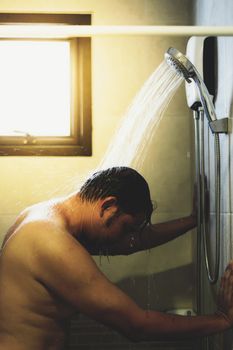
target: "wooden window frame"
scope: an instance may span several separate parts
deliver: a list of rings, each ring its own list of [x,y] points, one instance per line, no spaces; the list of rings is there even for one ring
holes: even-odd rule
[[[3,156],[92,156],[91,127],[91,39],[87,37],[79,37],[66,40],[70,42],[71,66],[71,124],[71,135],[62,137],[52,136],[35,136],[27,134],[12,136],[0,136],[0,155]],[[46,23],[78,24],[83,25],[91,24],[91,15],[59,14],[0,14],[0,23],[8,24],[33,23]],[[50,41],[50,39],[41,39]],[[10,40],[6,38],[2,40]],[[26,40],[24,39],[16,39],[19,40]],[[51,39],[53,41],[57,39]]]

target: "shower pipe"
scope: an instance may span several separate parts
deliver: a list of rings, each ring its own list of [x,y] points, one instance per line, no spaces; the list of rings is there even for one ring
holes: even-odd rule
[[[57,25],[29,24],[25,25],[21,24],[0,24],[0,38],[65,38],[78,37],[116,35],[147,35],[180,36],[193,36],[191,35],[200,36],[233,36],[233,26],[159,26],[154,26],[138,25],[140,26],[130,25],[125,26],[119,25],[106,26],[98,25]]]
[[[195,139],[195,160],[196,168],[195,166],[196,174],[196,184],[197,204],[198,202],[197,211],[197,246],[196,253],[197,251],[196,277],[197,281],[196,285],[197,303],[197,311],[201,313],[202,311],[201,285],[201,273],[200,275],[201,267],[201,212],[202,212],[200,204],[201,202],[201,192],[200,169],[200,129],[199,125],[200,113],[194,109],[193,113],[194,121],[194,127],[195,133],[194,131]]]

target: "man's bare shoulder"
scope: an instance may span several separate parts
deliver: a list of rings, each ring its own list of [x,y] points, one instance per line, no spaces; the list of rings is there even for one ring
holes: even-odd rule
[[[36,218],[31,219],[30,214],[26,219],[22,220],[15,228],[13,228],[8,237],[6,236],[5,244],[4,242],[3,247],[3,251],[13,248],[15,245],[18,249],[21,245],[24,251],[26,247],[31,249],[34,254],[34,250],[43,249],[44,253],[50,245],[49,241],[53,241],[55,247],[56,241],[59,245],[59,240],[63,242],[67,241],[75,243],[75,241],[70,235],[67,231],[54,221],[47,218]]]
[[[85,262],[86,268],[93,264],[91,256],[72,235],[52,221],[44,219],[39,219],[37,220],[25,220],[8,240],[3,248],[0,260],[4,267],[10,266],[13,264],[18,266],[22,271],[35,280],[49,287],[51,281],[56,280],[63,280],[68,270],[72,270],[72,275],[75,276],[75,271],[78,265],[82,264],[85,255]],[[84,276],[80,273],[79,280],[81,281]],[[51,283],[51,287],[53,287],[53,283]]]
[[[31,206],[22,211],[18,216],[13,224],[9,229],[6,234],[3,241],[2,249],[11,241],[17,237],[17,241],[23,239],[26,234],[28,243],[32,239],[40,238],[38,237],[39,232],[44,232],[53,231],[59,228],[59,218],[55,218],[55,216],[51,214],[52,211],[50,202],[42,202],[44,203],[39,203]]]

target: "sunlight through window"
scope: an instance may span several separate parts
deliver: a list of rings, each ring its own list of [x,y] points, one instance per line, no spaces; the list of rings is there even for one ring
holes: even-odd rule
[[[0,47],[0,131],[0,136],[15,136],[25,134],[29,134],[35,136],[70,136],[70,130],[71,97],[70,50],[70,44],[68,41],[14,40],[0,40]]]

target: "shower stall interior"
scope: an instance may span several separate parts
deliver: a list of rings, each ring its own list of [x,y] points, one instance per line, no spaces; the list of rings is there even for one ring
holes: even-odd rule
[[[195,311],[199,314],[203,314],[214,311],[208,309],[205,304],[204,295],[206,292],[206,279],[213,290],[217,290],[220,273],[222,269],[221,262],[221,251],[220,247],[222,243],[221,210],[221,194],[222,190],[221,183],[221,156],[220,142],[221,135],[227,135],[229,131],[229,119],[217,117],[215,107],[215,100],[217,92],[217,77],[218,63],[216,59],[217,43],[217,37],[209,36],[199,36],[197,37],[191,37],[188,42],[186,55],[184,55],[174,48],[170,48],[165,54],[165,58],[168,64],[180,75],[182,75],[186,82],[186,93],[188,106],[192,109],[193,113],[195,134],[195,160],[198,208],[197,244],[196,269],[196,307]],[[183,344],[184,349],[213,350],[219,349],[230,350],[230,347],[215,346],[210,338],[206,338],[196,344]],[[207,170],[206,157],[208,159],[206,141],[206,137],[210,138],[214,146],[214,176],[210,177]],[[212,210],[212,217],[214,217],[214,228],[210,235],[210,222],[209,207],[211,203]],[[211,190],[210,186],[214,182],[214,198],[209,204],[209,193]],[[181,345],[173,344],[172,349],[181,349]],[[169,349],[162,344],[158,344],[159,347]],[[115,343],[120,341],[117,337]],[[221,344],[228,342],[224,340]],[[216,300],[215,295],[212,300]]]
[[[187,102],[189,107],[193,110],[195,137],[195,160],[197,201],[198,213],[197,240],[196,275],[197,279],[196,290],[196,303],[197,313],[202,314],[206,312],[204,303],[203,295],[205,287],[203,282],[206,278],[211,285],[218,284],[219,278],[221,237],[222,237],[220,221],[221,206],[221,179],[220,181],[221,168],[220,143],[219,134],[223,133],[227,134],[229,130],[228,118],[217,118],[214,105],[217,91],[217,37],[210,37],[191,37],[188,42],[187,46],[186,55],[184,55],[174,48],[169,48],[165,55],[165,59],[170,66],[180,75],[185,79]],[[214,142],[214,193],[215,201],[214,205],[215,227],[215,231],[210,233],[209,198],[209,187],[210,179],[208,179],[205,165],[206,159],[205,141],[207,133],[205,127],[206,122],[211,132]],[[203,350],[215,349],[216,344],[219,343],[219,350],[225,343],[224,350],[226,345],[228,350],[231,342],[223,341],[223,336],[221,340],[211,341],[207,338],[203,340],[201,346]]]

